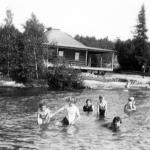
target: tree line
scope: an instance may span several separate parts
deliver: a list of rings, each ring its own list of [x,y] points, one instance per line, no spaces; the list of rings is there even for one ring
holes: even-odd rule
[[[41,23],[39,21],[33,13],[23,26],[24,31],[20,32],[13,24],[13,14],[11,10],[7,10],[6,13],[5,23],[0,25],[0,71],[2,74],[7,76],[18,82],[22,82],[23,83],[34,80],[34,79],[45,78],[46,72],[42,62],[43,62],[44,56],[43,44],[47,41],[44,33],[45,29],[44,25]],[[108,39],[108,37],[101,39],[97,39],[94,37],[85,37],[78,35],[75,36],[75,39],[79,41],[88,46],[101,48],[108,49],[115,49],[116,53],[120,67],[119,69],[125,71],[129,70],[132,71],[140,71],[143,65],[150,66],[150,44],[148,41],[146,25],[145,9],[143,4],[139,12],[137,25],[135,27],[135,31],[132,38],[122,42],[119,38],[116,42],[114,42]]]
[[[24,83],[33,79],[36,79],[41,78],[44,72],[42,67],[43,53],[42,46],[45,41],[46,43],[46,38],[44,34],[45,29],[43,24],[39,22],[39,21],[34,14],[32,14],[30,19],[27,20],[23,26],[24,30],[25,31],[21,32],[17,29],[15,27],[13,24],[13,14],[10,9],[6,11],[6,16],[4,25],[0,25],[0,63],[0,71],[2,74],[7,76],[18,82],[22,82]]]
[[[94,37],[87,37],[89,36],[84,37],[79,35],[76,35],[75,38],[76,39],[84,44],[88,46],[95,47],[110,49],[112,49],[116,51],[116,54],[118,59],[119,67],[118,69],[124,71],[141,71],[143,66],[147,69],[149,65],[150,67],[150,43],[148,42],[148,38],[146,34],[147,32],[146,26],[145,9],[143,4],[139,12],[137,20],[137,25],[135,26],[135,30],[133,34],[133,38],[125,41],[118,39],[114,42],[108,39],[107,37],[103,39],[97,39]]]

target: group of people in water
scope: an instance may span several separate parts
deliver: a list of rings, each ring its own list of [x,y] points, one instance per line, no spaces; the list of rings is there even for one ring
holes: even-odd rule
[[[47,125],[49,124],[52,117],[59,113],[63,111],[65,111],[66,114],[64,118],[60,121],[55,124],[59,125],[66,126],[75,124],[80,118],[80,114],[79,109],[75,104],[75,99],[71,98],[73,97],[68,97],[66,100],[67,104],[63,107],[56,111],[55,113],[51,113],[50,109],[48,108],[44,102],[39,104],[38,114],[37,117],[38,125]],[[99,100],[97,104],[97,115],[99,119],[104,119],[107,115],[107,102],[104,98],[103,96],[99,96]],[[111,123],[107,123],[106,126],[111,129],[116,130],[118,130],[119,129],[122,122],[121,118],[119,116],[115,116],[112,121]],[[135,102],[134,97],[130,97],[128,100],[127,104],[125,104],[124,109],[125,112],[128,113],[129,113],[136,110]],[[95,111],[94,105],[92,103],[91,99],[88,99],[87,98],[86,103],[83,107],[83,111],[89,113]]]

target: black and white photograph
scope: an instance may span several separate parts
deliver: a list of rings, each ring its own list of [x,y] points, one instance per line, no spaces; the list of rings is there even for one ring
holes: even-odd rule
[[[0,150],[150,150],[150,0],[0,0]]]

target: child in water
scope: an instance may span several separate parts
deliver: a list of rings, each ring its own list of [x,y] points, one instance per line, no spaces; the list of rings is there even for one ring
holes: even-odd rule
[[[48,109],[45,103],[41,103],[40,102],[38,111],[37,116],[38,124],[40,125],[44,124],[48,124],[50,120],[51,116],[51,111],[50,113],[49,107]]]
[[[50,119],[59,112],[52,113],[54,114],[51,113],[49,108],[48,108],[44,102],[39,104],[39,108],[37,114],[37,119],[38,125],[42,125],[49,124],[50,123]]]
[[[127,112],[135,111],[136,109],[134,97],[130,97],[128,100],[128,102],[124,107],[124,111]]]
[[[97,105],[97,109],[98,117],[101,118],[105,118],[107,113],[107,101],[103,98],[105,97],[99,96],[99,101]]]
[[[90,112],[94,111],[94,107],[91,102],[91,99],[87,99],[86,102],[86,103],[83,107],[83,111],[86,112]]]

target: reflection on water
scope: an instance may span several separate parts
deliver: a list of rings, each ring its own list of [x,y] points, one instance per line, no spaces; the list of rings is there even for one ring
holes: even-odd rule
[[[148,150],[150,147],[150,100],[149,102],[150,96],[149,91],[131,90],[127,91],[119,90],[88,90],[72,92],[59,92],[49,91],[45,89],[33,88],[35,89],[21,89],[1,88],[0,91],[0,149],[5,150],[47,150],[51,149],[58,150],[96,150],[100,149],[105,150],[118,150],[122,149],[129,150],[133,149],[138,150],[144,149]],[[40,128],[37,124],[36,119],[36,113],[38,105],[41,100],[45,99],[50,109],[54,111],[63,106],[65,102],[64,99],[67,96],[74,96],[78,99],[77,104],[79,106],[81,114],[81,119],[76,125],[68,127],[60,127],[55,125],[55,122],[59,121],[63,116],[63,114],[58,114],[55,118],[51,120],[51,124],[47,127]],[[95,108],[99,95],[103,95],[108,102],[108,118],[104,120],[97,120],[96,115],[96,111],[91,114],[87,114],[82,111],[82,106],[84,105],[86,98],[92,98]],[[116,133],[109,130],[102,125],[107,122],[111,122],[114,116],[121,116],[123,122],[121,127],[121,131]],[[125,114],[123,110],[124,104],[126,103],[129,96],[134,96],[136,101],[137,111],[129,115]]]

